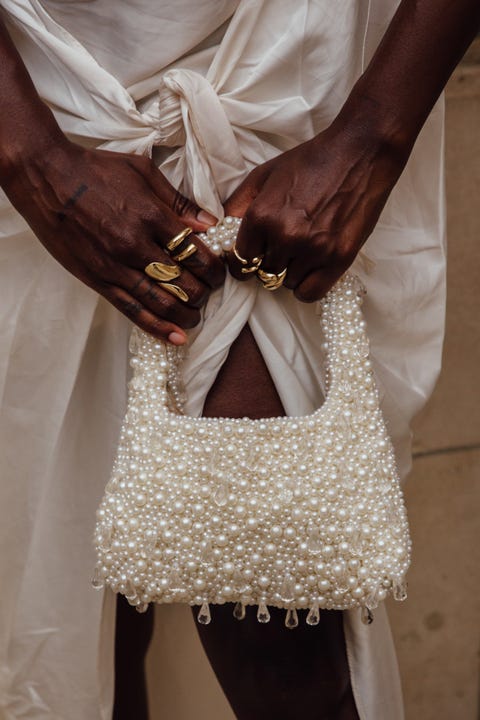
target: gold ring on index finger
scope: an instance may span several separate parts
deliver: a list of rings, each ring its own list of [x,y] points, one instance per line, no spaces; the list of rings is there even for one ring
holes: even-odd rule
[[[234,255],[243,267],[241,268],[241,272],[244,274],[255,272],[259,269],[263,259],[263,256],[256,257],[251,260],[248,260],[242,257],[238,252],[235,245],[231,248]]]
[[[168,251],[172,251],[181,245],[184,241],[193,231],[191,227],[187,227],[180,232],[167,242],[166,247]]]

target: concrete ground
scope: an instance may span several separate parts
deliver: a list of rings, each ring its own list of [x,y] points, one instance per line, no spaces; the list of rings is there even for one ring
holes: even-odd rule
[[[446,138],[449,253],[447,327],[443,371],[436,389],[428,405],[415,423],[415,461],[406,490],[414,547],[413,563],[409,576],[409,599],[404,603],[390,603],[389,607],[404,689],[407,720],[479,720],[480,550],[480,371],[480,268],[478,244],[480,240],[480,40],[472,48],[450,82],[447,92],[447,115]],[[233,715],[203,655],[188,609],[177,607],[158,608],[155,637],[149,657],[149,678],[152,720],[235,720]]]

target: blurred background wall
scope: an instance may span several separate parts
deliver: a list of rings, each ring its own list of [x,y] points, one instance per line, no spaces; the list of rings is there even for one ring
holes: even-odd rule
[[[478,720],[480,716],[479,696],[480,630],[480,38],[471,48],[451,79],[446,92],[446,168],[448,223],[448,295],[443,370],[431,400],[414,424],[415,452],[413,471],[407,483],[406,492],[414,545],[413,563],[409,576],[409,598],[405,604],[390,604],[389,610],[396,642],[405,695],[407,720]]]
[[[389,607],[404,689],[407,720],[479,720],[480,608],[480,250],[480,39],[472,46],[447,87],[446,152],[449,250],[447,328],[442,375],[430,402],[415,422],[414,467],[405,489],[414,544],[413,564],[409,576],[409,598],[405,604],[391,603]],[[235,720],[203,655],[188,609],[174,606],[157,609],[156,631],[149,657],[149,683],[152,720]]]

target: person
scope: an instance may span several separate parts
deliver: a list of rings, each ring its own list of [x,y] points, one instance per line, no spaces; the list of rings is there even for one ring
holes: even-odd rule
[[[352,263],[368,290],[365,306],[374,366],[402,474],[409,466],[409,421],[428,396],[439,370],[444,308],[444,227],[442,187],[442,88],[480,25],[480,8],[475,0],[373,0],[308,2],[232,0],[176,3],[39,0],[1,0],[0,55],[0,179],[4,194],[0,199],[2,290],[1,420],[2,436],[2,608],[0,628],[0,707],[6,718],[108,718],[112,714],[114,607],[112,594],[93,594],[87,581],[94,563],[90,540],[95,509],[109,473],[125,403],[129,321],[174,345],[189,344],[185,367],[189,414],[265,416],[308,413],[322,401],[321,345],[315,311],[317,302]],[[384,610],[367,629],[353,613],[325,613],[318,630],[282,631],[274,620],[264,636],[253,623],[235,624],[219,610],[201,640],[238,718],[289,718],[304,716],[395,720],[402,717],[399,682]],[[283,289],[267,294],[256,279],[246,280],[234,255],[224,264],[194,239],[198,251],[183,261],[178,285],[188,297],[187,303],[163,289],[143,272],[150,261],[168,261],[167,242],[186,226],[202,232],[226,213],[243,218],[236,246],[241,258],[263,257],[264,270],[277,274],[287,269]],[[142,658],[150,631],[148,614],[134,647],[124,645],[128,630],[117,635],[117,679],[130,678],[131,699],[125,698],[125,681],[117,683],[114,717],[147,717],[142,687]],[[134,622],[119,605],[119,625]]]

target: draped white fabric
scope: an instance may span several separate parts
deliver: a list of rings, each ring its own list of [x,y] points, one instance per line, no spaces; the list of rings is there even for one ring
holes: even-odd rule
[[[40,93],[51,104],[63,129],[79,141],[125,152],[146,153],[160,147],[163,173],[201,206],[221,217],[222,202],[252,167],[319,132],[332,120],[384,31],[397,0],[317,0],[162,2],[139,0],[116,4],[106,0],[0,0],[2,12]],[[91,540],[95,510],[108,476],[125,402],[128,323],[108,304],[68,274],[45,251],[2,194],[0,198],[1,341],[0,365],[2,481],[0,485],[0,518],[2,602],[0,614],[0,718],[92,720],[111,716],[114,607],[112,596],[95,593],[89,583],[94,561]],[[365,248],[371,262],[356,267],[369,292],[364,306],[386,416],[403,474],[409,467],[409,421],[429,395],[439,369],[444,320],[444,210],[442,190],[442,103],[431,114],[407,167]],[[241,284],[230,278],[209,300],[201,325],[191,333],[189,357],[185,367],[189,413],[200,414],[205,397],[238,332],[248,320],[289,415],[309,413],[322,399],[321,339],[314,306],[299,304],[286,289],[270,295],[254,283]],[[382,609],[370,629],[360,625],[357,613],[346,618],[347,643],[354,690],[362,720],[400,720],[403,716],[396,665],[386,617]]]

